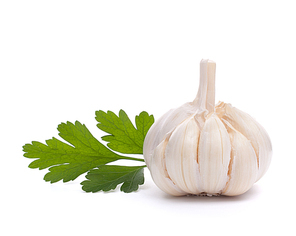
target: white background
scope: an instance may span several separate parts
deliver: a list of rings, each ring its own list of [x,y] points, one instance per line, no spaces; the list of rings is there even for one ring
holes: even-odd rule
[[[0,168],[1,180],[1,235],[148,235],[152,233],[156,235],[184,234],[197,235],[274,235],[295,235],[295,168],[296,162],[295,141],[295,96],[296,66],[295,1],[228,1],[165,1],[161,0],[137,1],[122,0],[118,1],[83,1],[1,0],[0,5],[0,46],[1,158]],[[126,194],[116,190],[109,193],[88,194],[83,192],[80,186],[83,176],[70,183],[50,184],[42,180],[46,171],[28,169],[30,160],[23,157],[22,146],[34,140],[43,142],[52,137],[58,137],[57,125],[62,122],[78,120],[86,125],[98,140],[104,134],[96,128],[95,110],[110,110],[118,113],[119,109],[124,109],[131,118],[144,110],[158,118],[166,111],[194,99],[197,92],[199,80],[199,63],[202,58],[208,58],[217,62],[216,81],[216,103],[220,100],[231,104],[255,117],[267,130],[273,143],[273,158],[269,172],[245,194],[237,197],[169,197],[155,186],[148,171],[145,172],[146,182],[136,193]]]

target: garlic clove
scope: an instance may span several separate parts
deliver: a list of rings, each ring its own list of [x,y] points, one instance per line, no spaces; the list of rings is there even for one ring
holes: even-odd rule
[[[197,161],[198,147],[198,142],[200,133],[199,128],[196,121],[193,115],[179,125],[172,133],[169,139],[165,152],[165,156],[166,166],[168,174],[173,181],[178,186],[184,191],[191,194],[200,194],[200,186],[197,185],[200,183],[200,178],[199,169]]]
[[[227,130],[229,134],[232,148],[231,153],[231,158],[229,166],[228,174],[229,178],[228,182],[226,186],[221,193],[224,195],[233,196],[237,195],[242,194],[250,189],[257,179],[258,171],[257,159],[255,151],[250,141],[246,137],[236,130],[227,122],[225,122]]]
[[[172,195],[177,196],[185,195],[186,193],[179,188],[171,179],[168,174],[166,169],[165,156],[165,151],[168,141],[168,139],[164,139],[155,149],[153,155],[153,159],[151,159],[150,170],[153,180],[158,187],[165,192]]]
[[[225,127],[218,117],[213,113],[210,118],[207,119],[203,128],[201,132],[199,144],[198,157],[198,162],[200,166],[201,183],[202,187],[202,191],[209,194],[220,194],[222,190],[225,186],[227,182],[228,178],[228,168],[230,160],[231,145],[229,136]]]
[[[207,59],[203,59],[200,64],[200,87],[197,94],[196,98],[191,102],[186,103],[176,109],[172,109],[167,112],[161,117],[157,120],[149,130],[146,136],[143,148],[143,152],[148,169],[150,167],[150,163],[153,156],[153,151],[168,133],[172,132],[178,125],[189,117],[194,114],[199,114],[195,116],[200,129],[201,129],[203,125],[208,114],[214,111],[215,91],[215,75],[216,63]]]
[[[170,110],[158,119],[149,130],[146,136],[143,148],[143,152],[147,166],[150,168],[150,163],[153,156],[153,152],[154,150],[160,143],[167,134],[173,131],[174,128],[190,116],[196,112],[196,108],[194,108],[193,102],[189,102],[184,104],[180,107],[176,109],[172,109]]]
[[[219,102],[216,107],[216,111],[217,115],[221,118],[222,122],[225,121],[230,122],[231,126],[245,136],[251,143],[255,151],[257,157],[258,163],[259,172],[256,181],[258,181],[266,172],[269,166],[271,161],[272,151],[272,147],[270,139],[267,133],[263,127],[253,118],[248,114],[234,107],[230,104],[222,103],[224,102]]]

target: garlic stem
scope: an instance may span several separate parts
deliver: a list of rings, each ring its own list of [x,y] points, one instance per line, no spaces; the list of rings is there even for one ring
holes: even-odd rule
[[[200,64],[200,80],[199,89],[196,97],[193,103],[198,105],[197,106],[202,110],[206,110],[210,113],[214,111],[215,103],[215,81],[216,63],[210,60],[205,60],[203,59]]]

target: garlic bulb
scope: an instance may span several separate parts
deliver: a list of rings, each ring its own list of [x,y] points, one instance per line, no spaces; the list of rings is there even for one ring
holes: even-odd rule
[[[157,186],[166,193],[177,196],[193,194],[194,195],[225,195],[232,196],[242,194],[251,188],[253,184],[265,174],[270,164],[272,152],[271,142],[264,128],[249,115],[226,103],[220,102],[215,106],[215,74],[216,66],[215,62],[208,60],[202,60],[200,64],[200,86],[196,97],[193,102],[186,103],[179,108],[170,110],[152,125],[146,136],[143,149],[145,161]]]

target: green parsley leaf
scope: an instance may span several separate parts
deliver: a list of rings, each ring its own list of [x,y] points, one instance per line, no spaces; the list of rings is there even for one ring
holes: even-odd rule
[[[146,165],[140,166],[127,166],[105,165],[121,159],[145,162],[143,158],[138,158],[119,155],[112,151],[117,151],[126,154],[142,154],[144,139],[150,127],[153,123],[154,119],[152,115],[149,116],[147,112],[141,112],[135,119],[136,129],[124,111],[120,109],[119,116],[110,111],[106,113],[102,111],[96,112],[96,118],[99,123],[98,127],[109,134],[101,139],[108,142],[109,149],[96,139],[84,125],[77,121],[74,124],[70,122],[62,123],[58,126],[59,135],[63,140],[53,138],[45,141],[45,144],[35,141],[30,144],[23,145],[24,157],[35,159],[30,163],[29,168],[36,168],[43,169],[48,168],[49,172],[45,174],[44,180],[53,183],[60,181],[67,182],[75,179],[82,174],[88,172],[86,176],[87,180],[82,182],[83,189],[87,192],[108,191],[116,188],[117,185],[121,184],[121,191],[128,192],[136,191],[144,182],[144,174],[143,169]]]
[[[55,138],[47,140],[45,144],[39,142],[33,141],[32,144],[27,144],[23,146],[24,156],[28,158],[38,158],[29,165],[30,168],[35,168],[44,169],[50,167],[48,173],[44,176],[44,180],[53,183],[62,180],[65,182],[76,179],[80,175],[98,166],[102,165],[121,159],[138,160],[142,161],[144,160],[129,157],[121,156],[113,152],[106,147],[95,138],[86,127],[86,126],[77,121],[74,124],[70,122],[63,123],[58,126],[59,136],[72,145],[70,145]]]
[[[110,111],[106,113],[100,110],[96,112],[96,119],[98,122],[97,127],[110,135],[103,136],[101,139],[108,142],[107,146],[113,150],[121,153],[128,154],[143,154],[143,147],[144,139],[149,129],[154,122],[154,117],[146,112],[141,112],[135,119],[136,129],[127,115],[123,110],[120,109],[119,116]]]
[[[117,185],[122,184],[120,190],[126,193],[129,193],[137,190],[139,186],[144,183],[144,173],[143,168],[147,166],[126,166],[108,165],[104,165],[96,169],[90,170],[86,176],[87,180],[80,183],[83,185],[82,189],[87,192],[109,191],[116,188]]]

